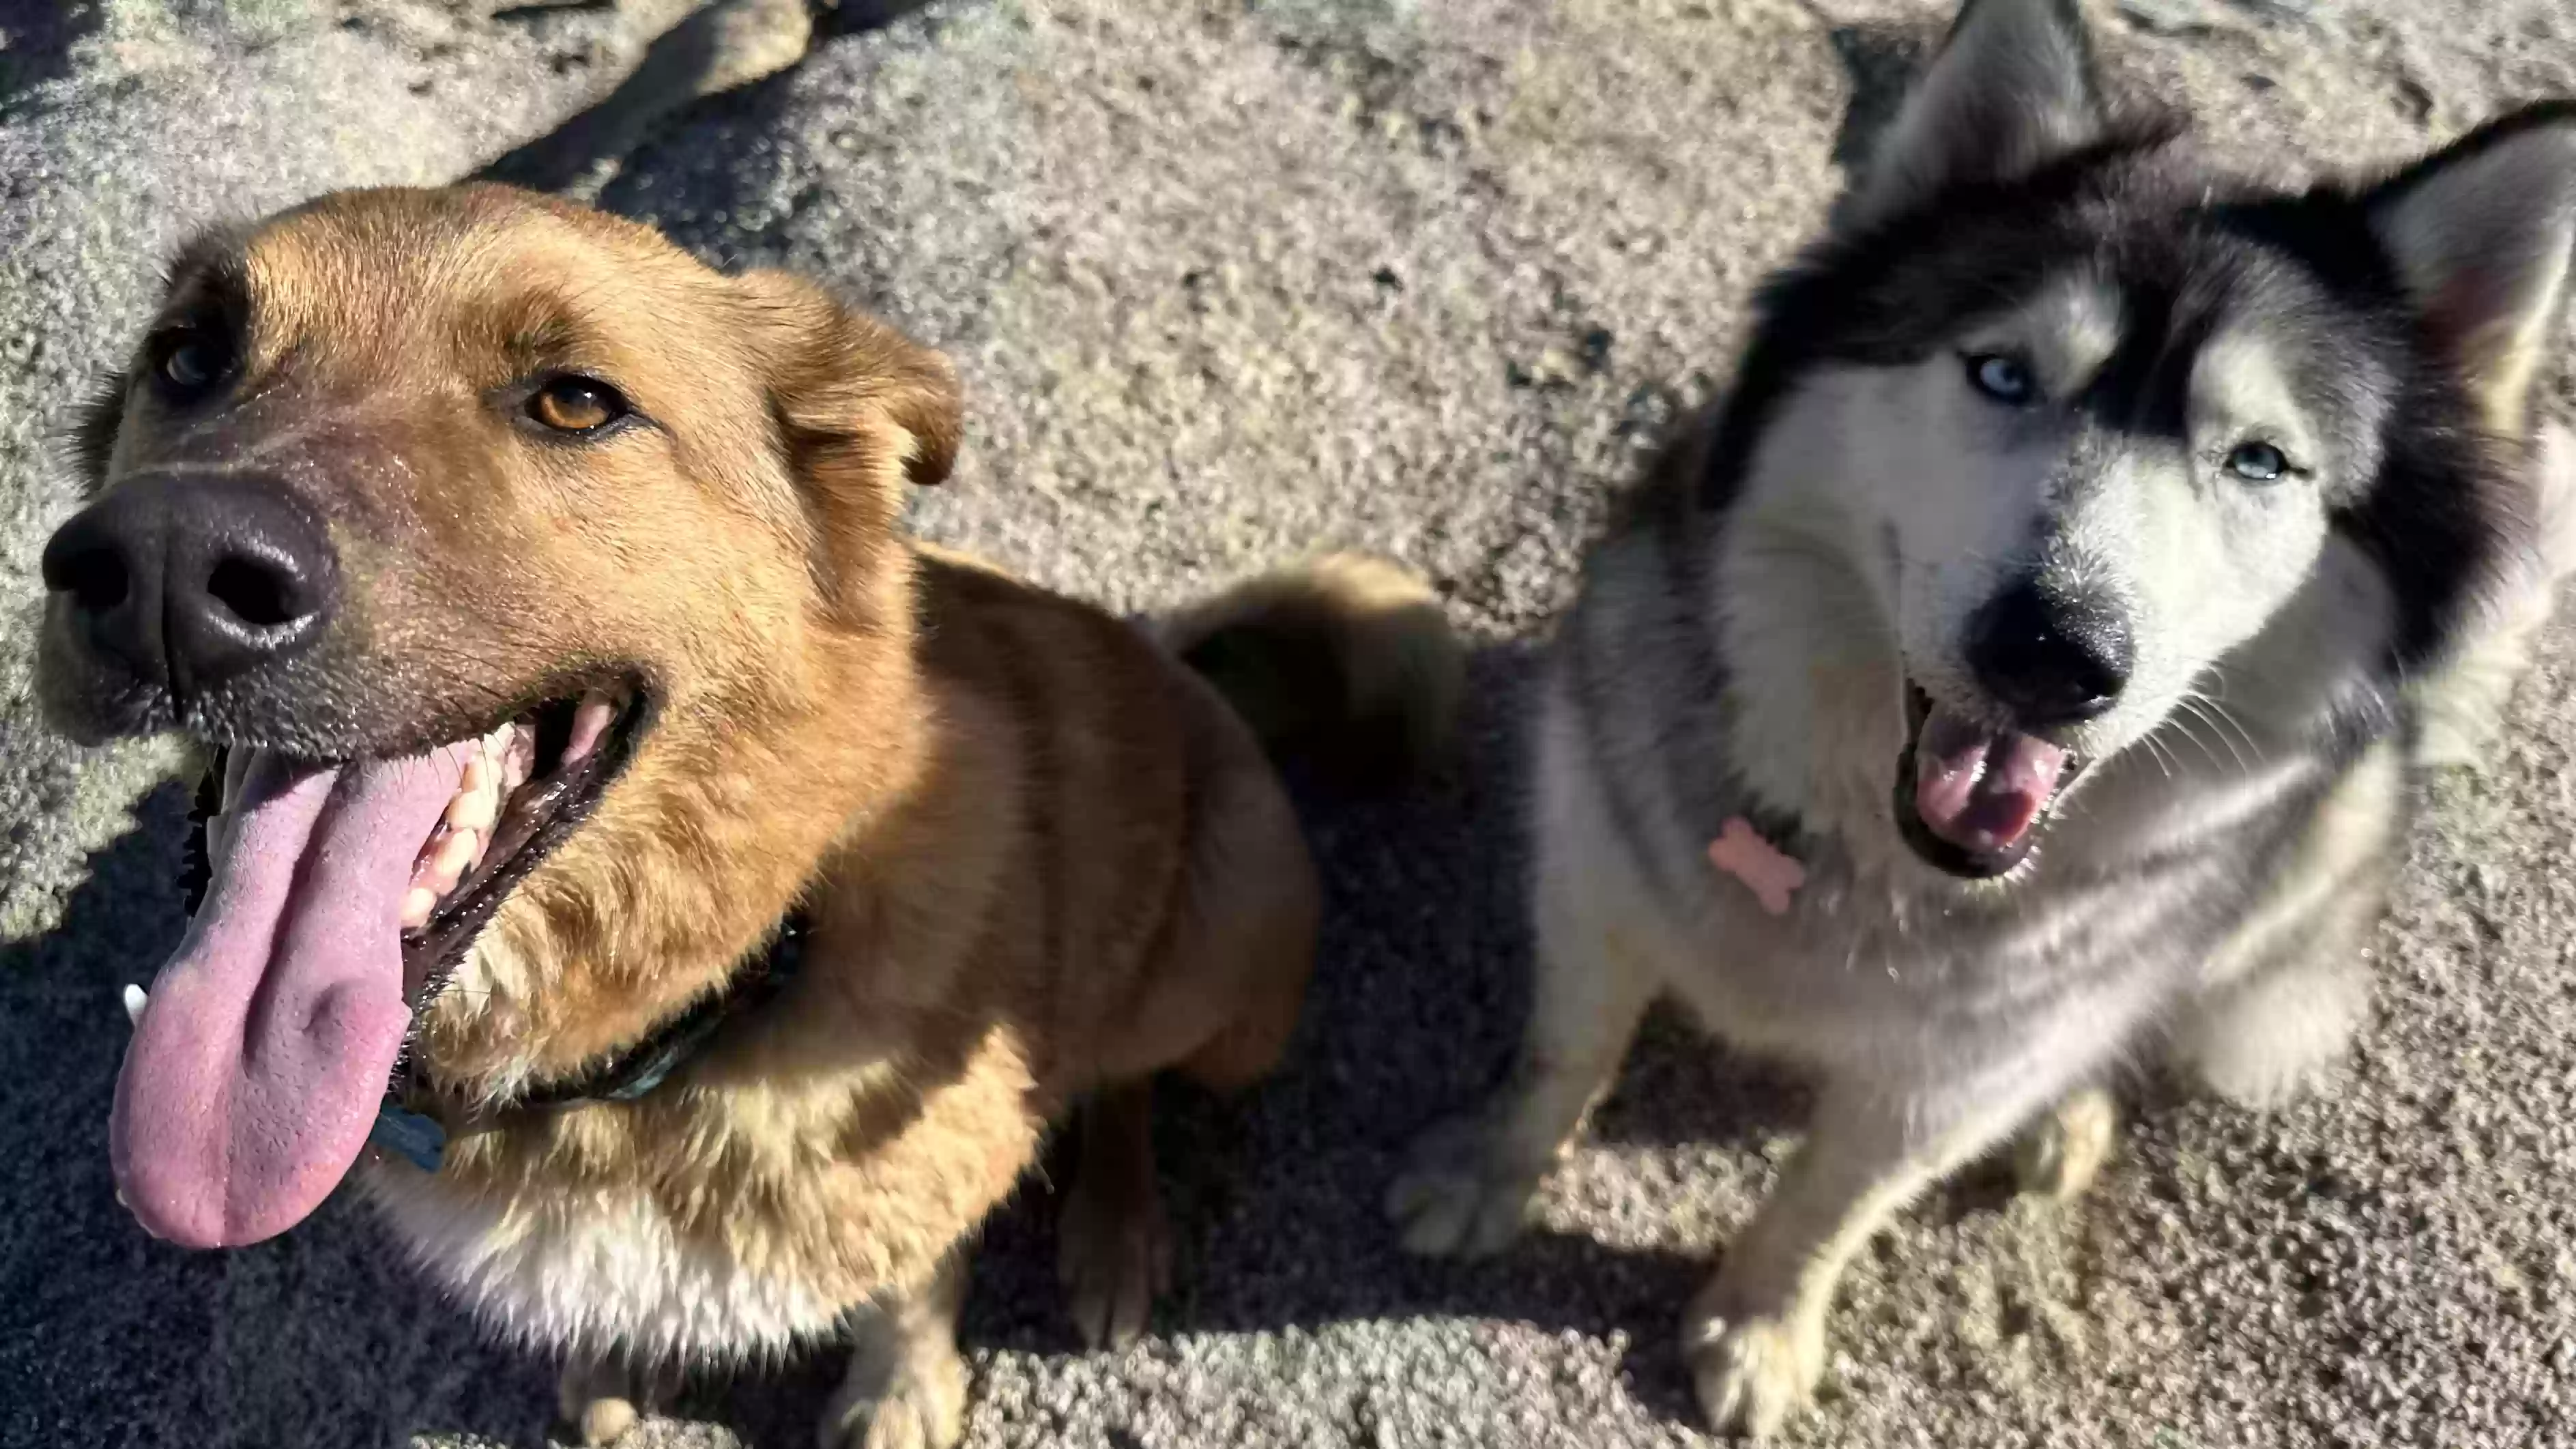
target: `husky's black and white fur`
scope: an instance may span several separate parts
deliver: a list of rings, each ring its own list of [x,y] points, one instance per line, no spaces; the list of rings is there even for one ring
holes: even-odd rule
[[[2339,1050],[2365,1003],[2359,956],[2398,852],[2416,766],[2490,730],[2563,561],[2565,464],[2530,414],[2576,251],[2576,107],[2524,110],[2379,183],[2282,193],[2206,170],[2177,126],[2106,115],[2072,0],[1971,0],[1825,239],[1769,288],[1731,399],[1669,454],[1589,561],[1582,596],[1555,643],[1536,743],[1535,1010],[1518,1069],[1488,1108],[1432,1134],[1390,1201],[1410,1247],[1433,1254],[1497,1250],[1657,994],[1678,996],[1729,1041],[1810,1067],[1821,1083],[1809,1142],[1689,1313],[1682,1341],[1711,1419],[1761,1435],[1807,1398],[1825,1361],[1824,1321],[1841,1267],[1889,1212],[1948,1169],[2022,1129],[2025,1178],[2045,1192],[2080,1189],[2109,1146],[2108,1068],[2153,1040],[2233,1097],[2270,1100]],[[1712,862],[1728,833],[1804,868],[1794,891]]]

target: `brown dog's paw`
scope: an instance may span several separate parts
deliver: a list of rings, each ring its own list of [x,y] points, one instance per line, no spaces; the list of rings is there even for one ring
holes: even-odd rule
[[[620,1441],[634,1429],[656,1396],[666,1396],[676,1389],[676,1376],[667,1374],[656,1380],[647,1380],[621,1364],[579,1359],[567,1363],[558,1382],[558,1406],[561,1419],[588,1449],[603,1449]]]
[[[951,1449],[963,1436],[968,1377],[963,1362],[952,1352],[925,1362],[914,1362],[881,1379],[854,1371],[828,1403],[818,1427],[818,1449]]]
[[[1157,1196],[1149,1187],[1142,1194],[1076,1189],[1059,1222],[1059,1270],[1078,1337],[1086,1348],[1123,1348],[1146,1330],[1155,1298],[1170,1289],[1173,1273],[1171,1232]]]
[[[607,1397],[593,1400],[582,1406],[572,1420],[581,1437],[581,1442],[590,1449],[602,1449],[621,1440],[640,1422],[641,1412],[632,1400],[621,1397]]]

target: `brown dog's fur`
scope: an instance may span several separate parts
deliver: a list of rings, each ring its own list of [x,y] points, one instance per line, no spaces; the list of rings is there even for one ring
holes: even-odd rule
[[[290,679],[249,682],[170,720],[201,736],[330,756],[385,756],[476,733],[534,701],[612,674],[650,703],[631,761],[584,824],[508,897],[451,984],[420,1007],[416,1051],[455,1139],[438,1174],[376,1162],[365,1180],[430,1270],[508,1331],[570,1352],[567,1405],[597,1438],[624,1427],[631,1371],[781,1348],[847,1318],[862,1340],[826,1443],[937,1444],[955,1438],[964,1379],[949,1342],[964,1242],[1035,1157],[1048,1120],[1089,1099],[1065,1253],[1077,1320],[1095,1341],[1136,1332],[1163,1264],[1141,1084],[1166,1067],[1222,1087],[1249,1083],[1276,1062],[1295,1019],[1312,949],[1317,889],[1291,810],[1253,732],[1172,650],[1347,684],[1332,716],[1380,715],[1418,753],[1456,697],[1455,650],[1421,587],[1386,566],[1339,561],[1190,614],[1164,648],[1117,621],[899,535],[903,487],[943,479],[960,441],[959,394],[943,360],[787,275],[719,276],[642,227],[520,192],[482,187],[337,194],[193,250],[174,279],[169,317],[229,319],[247,343],[240,377],[218,404],[179,411],[133,387],[84,432],[105,483],[151,468],[255,469],[325,519],[346,582],[340,619]],[[727,980],[801,900],[810,920],[802,972],[777,1003],[733,1022],[669,1083],[635,1103],[514,1110],[513,1098],[638,1039]],[[532,380],[568,368],[611,380],[650,422],[592,443],[535,436],[510,415]]]

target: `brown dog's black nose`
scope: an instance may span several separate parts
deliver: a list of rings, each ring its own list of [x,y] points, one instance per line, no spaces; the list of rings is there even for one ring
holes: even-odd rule
[[[259,664],[297,651],[319,635],[336,601],[337,565],[327,535],[279,484],[255,478],[149,475],[129,479],[63,525],[48,543],[40,564],[45,586],[66,599],[72,642],[180,695],[214,686]]]
[[[2134,666],[2134,648],[2126,619],[2118,606],[2098,597],[2060,592],[2027,578],[2010,585],[1980,609],[1972,621],[1966,654],[1979,683],[2027,729],[2072,724],[2107,713],[2124,689]]]

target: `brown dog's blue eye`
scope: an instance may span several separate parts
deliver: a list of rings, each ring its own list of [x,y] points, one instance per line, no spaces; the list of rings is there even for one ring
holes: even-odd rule
[[[623,397],[613,388],[592,378],[568,375],[551,380],[530,397],[526,410],[531,419],[554,431],[575,434],[592,434],[626,416],[631,409]]]
[[[2225,466],[2237,476],[2251,482],[2275,482],[2289,470],[2286,456],[2276,446],[2260,442],[2248,442],[2237,446],[2228,456]]]

